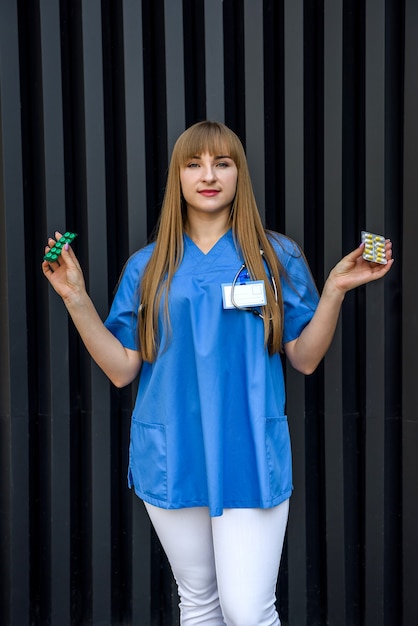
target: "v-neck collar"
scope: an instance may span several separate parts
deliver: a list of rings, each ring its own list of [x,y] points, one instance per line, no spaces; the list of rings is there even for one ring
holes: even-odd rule
[[[202,251],[200,247],[195,243],[187,233],[184,233],[184,238],[185,244],[190,252],[197,258],[204,258],[208,259],[212,257],[217,257],[219,253],[223,250],[225,246],[228,242],[232,241],[232,230],[230,227],[214,244],[206,253]]]

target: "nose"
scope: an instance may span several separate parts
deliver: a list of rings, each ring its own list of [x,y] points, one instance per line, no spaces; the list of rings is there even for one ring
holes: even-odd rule
[[[215,168],[212,165],[208,164],[202,167],[202,180],[205,182],[213,182],[216,178]]]

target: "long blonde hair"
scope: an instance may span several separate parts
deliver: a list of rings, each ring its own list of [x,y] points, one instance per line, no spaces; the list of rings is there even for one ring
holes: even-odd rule
[[[236,194],[230,211],[230,223],[235,243],[242,256],[251,277],[257,280],[264,280],[266,286],[267,304],[263,309],[264,332],[265,343],[271,354],[282,350],[283,321],[283,304],[280,283],[280,275],[283,269],[266,234],[256,204],[244,149],[237,135],[222,123],[205,121],[192,126],[181,134],[174,147],[168,173],[162,208],[156,230],[155,247],[145,270],[140,288],[139,342],[143,359],[150,362],[154,362],[159,349],[158,314],[163,294],[168,294],[172,279],[182,260],[184,251],[183,238],[186,209],[181,190],[180,179],[180,169],[190,157],[207,152],[212,155],[227,154],[234,162],[238,171]],[[277,288],[277,303],[271,281],[259,250],[264,251],[264,256]],[[165,325],[170,328],[168,309],[168,298],[165,296]]]

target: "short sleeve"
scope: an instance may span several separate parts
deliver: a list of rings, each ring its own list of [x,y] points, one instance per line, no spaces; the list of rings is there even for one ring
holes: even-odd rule
[[[138,311],[140,300],[139,292],[140,286],[140,282],[145,268],[150,256],[149,247],[134,254],[128,261],[124,269],[108,316],[105,321],[105,325],[112,334],[121,342],[124,347],[134,350],[139,350],[137,329]]]
[[[315,312],[319,301],[319,295],[309,267],[299,246],[292,240],[281,236],[277,243],[272,241],[285,271],[281,281],[284,310],[284,321],[283,344],[298,338],[305,326],[309,323]]]

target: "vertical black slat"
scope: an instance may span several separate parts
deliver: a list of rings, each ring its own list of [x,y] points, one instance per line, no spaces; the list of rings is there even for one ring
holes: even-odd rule
[[[154,227],[159,215],[166,181],[166,172],[168,161],[167,148],[166,71],[164,1],[153,2],[145,0],[142,7],[144,54],[145,127],[147,163],[147,199],[148,223],[149,227]],[[163,608],[161,603],[162,591],[172,584],[172,575],[166,561],[159,541],[152,539],[154,548],[151,553],[151,580],[156,582],[152,587],[151,602],[151,621],[159,616]],[[195,8],[200,17],[202,14],[200,1],[191,7],[193,15]]]
[[[254,191],[259,210],[264,221],[265,215],[265,170],[264,165],[265,157],[264,134],[264,98],[263,79],[264,75],[263,66],[263,5],[257,0],[244,0],[245,63],[245,99],[247,156],[253,184]]]
[[[305,186],[305,221],[304,230],[306,235],[304,249],[315,277],[322,283],[323,265],[323,257],[322,253],[324,225],[322,209],[323,205],[323,165],[324,87],[324,36],[323,9],[322,2],[308,2],[304,4],[304,120],[305,128],[304,132]]]
[[[402,404],[403,411],[402,422],[402,507],[403,611],[403,626],[416,623],[418,619],[416,596],[416,582],[418,578],[418,500],[416,496],[418,492],[418,416],[417,412],[418,400],[418,389],[416,373],[416,356],[418,352],[418,328],[416,310],[417,291],[415,281],[410,279],[416,253],[416,234],[418,230],[418,213],[416,209],[416,200],[418,196],[418,179],[416,169],[418,158],[418,84],[416,77],[418,62],[418,4],[413,0],[405,0],[405,70],[404,137],[403,216],[403,249],[395,254],[396,262],[401,262],[403,275],[402,280]]]
[[[222,0],[205,0],[205,66],[206,88],[206,115],[208,119],[223,122],[225,118],[224,77],[224,57],[223,34],[223,4]]]
[[[184,64],[184,49],[182,0],[165,0],[164,8],[165,28],[165,46],[166,80],[167,118],[167,123],[168,157],[170,157],[175,141],[179,135],[185,128],[185,87]]]
[[[107,219],[108,264],[108,275],[109,293],[111,294],[118,280],[121,268],[128,255],[128,235],[127,188],[126,173],[127,169],[126,156],[126,137],[124,67],[123,28],[122,7],[121,3],[113,3],[109,0],[102,0],[103,68],[104,116],[105,132]]]
[[[91,443],[90,412],[85,409],[85,398],[91,396],[86,390],[90,387],[89,358],[81,347],[74,326],[69,324],[70,369],[71,429],[71,463],[70,467],[71,503],[71,620],[76,623],[91,619],[92,602],[91,551],[91,508],[89,504],[92,490],[90,455]],[[86,203],[84,96],[83,83],[82,7],[79,0],[69,2],[65,0],[60,3],[61,21],[62,79],[63,99],[65,178],[67,228],[78,232],[78,237],[73,245],[88,280],[87,252]]]
[[[127,154],[127,175],[130,254],[145,243],[147,238],[145,125],[143,72],[142,19],[141,5],[134,0],[125,0],[123,7],[125,85],[126,144]],[[132,625],[150,626],[151,568],[150,541],[150,525],[143,506],[132,491],[132,531],[131,566],[132,572],[131,603]]]
[[[206,89],[205,66],[205,40],[204,17],[204,0],[183,0],[183,7],[184,54],[184,74],[187,79],[185,82],[185,95],[186,127],[206,118]]]
[[[361,394],[363,386],[364,356],[362,298],[364,292],[360,289],[347,295],[342,311],[343,383],[342,399],[344,408],[345,470],[345,523],[346,563],[347,623],[360,623],[363,610],[364,586],[364,487],[363,454],[364,445]],[[344,2],[344,22],[343,115],[342,240],[344,253],[359,244],[360,231],[364,223],[364,187],[363,183],[364,161],[363,143],[364,139],[364,11],[355,1]]]
[[[326,505],[327,565],[327,618],[331,624],[344,624],[346,611],[345,572],[344,477],[343,421],[342,398],[342,335],[340,322],[337,327],[333,343],[325,359],[324,369],[325,443]],[[341,258],[342,200],[342,50],[343,46],[342,29],[343,24],[342,1],[326,0],[324,4],[324,264],[328,271]]]
[[[17,5],[14,1],[5,1],[0,5],[0,209],[1,273],[2,295],[0,309],[0,329],[1,375],[0,383],[1,489],[0,501],[2,513],[0,524],[0,570],[2,585],[0,608],[0,621],[11,626],[26,625],[30,624],[29,560],[29,497],[28,436],[28,390],[25,275],[25,257],[23,248],[15,243],[25,241],[24,222],[20,104],[18,27]]]
[[[0,369],[2,373],[0,385],[0,509],[3,513],[0,519],[0,577],[3,583],[0,589],[0,619],[2,623],[10,623],[10,605],[11,573],[11,527],[10,523],[11,495],[10,491],[11,479],[11,467],[10,388],[10,378],[8,336],[8,320],[9,314],[5,299],[2,299],[0,307]],[[2,104],[1,99],[2,77],[0,72],[0,187],[2,191],[0,202],[1,211],[0,234],[1,247],[0,256],[0,276],[1,284],[6,286],[8,282],[6,267],[6,248],[4,244],[6,237],[6,230],[3,217],[4,203],[3,191],[4,187],[3,156],[4,151],[2,131],[3,127]],[[22,616],[25,624],[28,623],[28,616]],[[29,584],[25,592],[29,595]]]
[[[122,264],[128,255],[128,227],[127,212],[125,110],[124,92],[122,8],[119,3],[113,3],[107,0],[101,2],[103,58],[104,122],[105,127],[106,203],[108,246],[107,253],[109,294],[111,294],[117,282]],[[131,557],[131,548],[129,538],[131,517],[130,504],[126,488],[126,464],[127,450],[124,405],[127,390],[121,391],[112,388],[110,412],[111,472],[112,481],[110,486],[111,500],[111,607],[112,623],[130,621]]]
[[[142,14],[140,4],[134,0],[124,0],[123,7],[125,89],[126,145],[128,211],[128,226],[129,252],[131,253],[145,243],[147,239],[147,214],[145,136],[145,122],[143,72]]]
[[[132,491],[133,505],[132,509],[133,515],[133,520],[132,524],[133,532],[132,559],[132,565],[133,571],[132,578],[133,582],[132,591],[132,626],[151,626],[151,597],[153,593],[151,586],[151,525],[143,504]]]
[[[127,184],[125,98],[123,29],[123,6],[119,3],[113,3],[108,0],[101,1],[103,53],[103,82],[106,170],[107,261],[108,265],[109,304],[123,264],[128,256],[128,201]],[[131,396],[129,387],[121,390],[112,387],[110,408],[111,480],[109,487],[111,494],[111,613],[112,623],[125,623],[130,621],[131,615],[130,599],[131,595],[131,501],[126,485],[126,471],[128,451],[127,436],[129,432],[129,424],[127,412],[131,407]]]
[[[223,3],[224,33],[224,79],[225,101],[225,123],[238,135],[245,145],[246,141],[245,133],[246,129],[245,92],[245,59],[244,36],[244,19],[243,0],[230,0]]]
[[[303,104],[304,124],[304,250],[319,288],[323,285],[324,245],[324,149],[324,26],[323,3],[304,2],[304,69],[304,100]],[[326,588],[326,555],[327,537],[325,479],[325,454],[324,433],[326,408],[324,404],[325,387],[323,363],[312,376],[306,379],[305,394],[305,404],[306,408],[305,425],[306,526],[307,588],[307,623],[320,623],[325,620]]]
[[[365,544],[366,548],[365,561],[365,622],[384,624],[383,604],[385,595],[384,580],[385,571],[384,554],[385,550],[384,533],[385,468],[384,450],[385,442],[384,363],[385,355],[384,332],[384,283],[378,283],[367,286],[366,297],[366,339],[365,343],[366,375],[366,411],[365,486],[366,494]],[[384,187],[385,129],[384,121],[385,101],[385,3],[380,0],[369,0],[366,4],[366,94],[365,102],[366,118],[366,229],[384,234]]]
[[[304,218],[304,138],[303,105],[304,94],[303,79],[303,1],[286,0],[284,6],[284,49],[285,65],[284,70],[285,112],[285,216],[286,234],[303,246]],[[288,535],[288,555],[289,623],[302,626],[307,623],[307,589],[306,566],[307,553],[306,538],[306,473],[305,454],[306,450],[305,429],[305,393],[303,377],[288,366],[286,375],[287,391],[287,409],[292,440],[294,479],[295,491],[291,499]]]
[[[152,230],[157,222],[163,196],[167,163],[167,127],[166,94],[165,44],[164,27],[164,0],[142,0],[142,26],[144,89],[145,130],[145,146],[147,157],[146,161],[148,230]]]
[[[284,91],[283,87],[284,79],[284,36],[283,1],[270,0],[264,3],[264,26],[263,30],[264,50],[264,92],[265,112],[264,116],[265,144],[265,180],[266,198],[265,202],[266,220],[266,225],[273,230],[284,231],[284,197],[285,193],[284,176]]]
[[[40,270],[39,264],[46,241],[45,188],[45,170],[43,124],[41,39],[39,3],[18,3],[19,27],[23,171],[24,181],[25,227],[26,236],[25,243],[27,276],[26,281],[28,353],[30,374],[29,397],[29,453],[30,475],[29,481],[30,501],[30,597],[32,618],[38,613],[46,619],[50,617],[51,563],[50,555],[51,541],[51,493],[49,488],[50,466],[50,374],[49,361],[48,286]]]
[[[67,324],[67,316],[62,304],[53,292],[49,290],[48,316],[49,320],[49,342],[51,358],[50,369],[50,441],[51,445],[50,458],[50,547],[51,597],[50,615],[51,624],[63,626],[70,623],[70,451],[70,438],[68,372],[68,335],[65,331]],[[43,116],[44,124],[45,196],[46,219],[48,234],[53,234],[57,228],[65,229],[65,199],[61,83],[61,70],[59,2],[44,2],[40,2],[40,16],[42,67]],[[56,359],[56,346],[60,346],[60,359]]]
[[[345,0],[344,5],[344,69],[343,73],[344,91],[343,114],[344,114],[343,133],[344,160],[343,167],[343,183],[344,187],[343,202],[343,241],[349,250],[359,243],[359,232],[364,226],[364,169],[364,130],[365,48],[365,12],[364,5],[352,0]]]
[[[132,529],[132,503],[126,482],[126,472],[128,452],[129,422],[131,406],[129,386],[123,390],[111,389],[111,403],[110,407],[111,415],[111,482],[110,488],[112,496],[111,517],[111,618],[113,624],[130,623],[132,611],[131,603],[132,577],[132,547],[131,543]]]
[[[305,468],[306,484],[305,488],[306,502],[306,554],[307,594],[307,623],[312,624],[323,624],[326,619],[326,576],[327,566],[326,557],[327,535],[326,512],[325,472],[324,417],[324,368],[322,363],[313,375],[306,379],[305,392],[305,403],[306,407],[305,422],[305,437],[306,441],[305,456]]]
[[[399,286],[402,281],[401,263],[396,262],[385,282],[385,340],[386,354],[391,356],[385,359],[385,412],[386,416],[385,441],[385,596],[384,611],[386,622],[390,624],[396,621],[402,610],[402,555],[399,547],[402,541],[402,530],[399,504],[402,496],[402,422],[401,418],[402,378],[401,294]],[[402,222],[401,212],[399,208],[402,204],[402,173],[403,159],[402,150],[403,120],[402,109],[403,105],[404,17],[404,4],[387,1],[386,6],[385,36],[386,42],[385,115],[386,119],[385,180],[385,231],[392,240],[396,258],[400,249]]]
[[[308,624],[307,579],[307,546],[306,535],[307,531],[306,498],[306,461],[305,456],[307,443],[305,439],[305,399],[304,378],[288,365],[286,373],[287,401],[287,412],[292,443],[294,492],[291,498],[288,531],[288,582],[288,609],[289,623],[300,625]]]
[[[303,235],[303,224],[302,220],[304,203],[303,180],[304,144],[303,103],[304,94],[303,83],[303,4],[299,1],[295,2],[285,1],[284,9],[285,55],[285,82],[284,86],[285,96],[285,200],[286,204],[285,229],[287,235],[297,240],[300,245],[304,246]]]
[[[48,292],[43,284],[38,291],[35,286],[39,286],[39,277],[28,259],[27,267],[26,290],[30,312],[28,316],[28,344],[31,372],[31,410],[29,424],[30,502],[30,601],[33,615],[38,614],[41,620],[49,620],[51,601],[51,492],[49,488],[51,471],[51,455],[50,438],[51,430],[50,407],[50,368],[47,305],[44,297]],[[22,146],[24,182],[25,228],[32,234],[24,248],[32,260],[36,252],[41,255],[41,242],[45,243],[45,223],[44,208],[45,204],[44,161],[41,44],[39,6],[38,2],[29,4],[19,4],[19,43],[20,47]],[[39,327],[35,324],[36,313],[43,322]],[[38,239],[40,229],[43,235]],[[37,346],[42,346],[38,354]],[[40,244],[37,250],[36,241]]]
[[[86,179],[88,232],[82,234],[88,241],[88,269],[90,280],[89,290],[93,301],[102,317],[106,316],[108,299],[107,288],[106,229],[106,195],[104,149],[104,119],[101,8],[100,1],[89,1],[82,2],[83,51],[84,59],[84,97],[86,152]],[[110,420],[108,383],[104,375],[93,363],[91,369],[91,455],[92,489],[91,499],[92,515],[92,584],[93,590],[92,607],[93,623],[109,623],[111,619],[111,575],[110,571],[111,561],[110,548],[111,544],[110,443]]]

